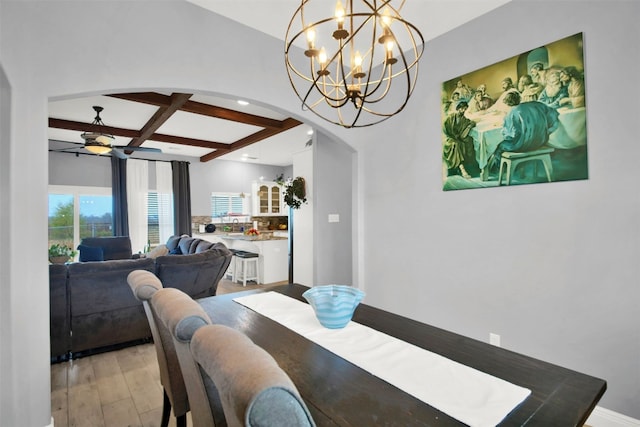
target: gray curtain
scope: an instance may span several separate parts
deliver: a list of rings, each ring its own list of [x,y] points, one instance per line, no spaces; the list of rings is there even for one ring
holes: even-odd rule
[[[192,233],[191,224],[191,213],[190,190],[189,162],[171,161],[173,180],[174,218],[174,229],[176,235],[188,234],[190,237]]]
[[[120,159],[112,155],[111,157],[112,179],[112,227],[114,236],[129,236],[128,213],[126,182],[126,159]]]

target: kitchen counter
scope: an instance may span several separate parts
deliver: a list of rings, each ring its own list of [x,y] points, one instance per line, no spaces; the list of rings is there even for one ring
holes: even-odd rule
[[[250,235],[244,235],[244,233],[224,233],[224,232],[220,234],[220,238],[224,239],[235,240],[256,241],[279,240],[288,240],[288,237],[275,236],[271,233],[262,233],[258,236]]]
[[[258,284],[267,284],[286,281],[288,280],[288,237],[281,237],[281,233],[288,233],[285,229],[284,231],[269,231],[263,232],[258,236],[247,236],[242,233],[236,232],[219,232],[200,234],[193,234],[193,237],[200,238],[207,241],[214,242],[221,242],[230,249],[234,249],[251,252],[259,254],[259,258]]]
[[[276,230],[260,231],[260,235],[256,236],[246,235],[242,232],[228,232],[216,230],[214,233],[193,233],[193,237],[197,237],[209,241],[211,238],[216,239],[225,239],[242,240],[253,241],[257,240],[261,241],[268,240],[288,240],[288,230]]]

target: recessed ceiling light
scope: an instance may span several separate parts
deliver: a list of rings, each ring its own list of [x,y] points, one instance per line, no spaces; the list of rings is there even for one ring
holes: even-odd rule
[[[249,105],[249,102],[243,100],[239,100],[236,102],[240,105],[244,106]]]
[[[311,136],[311,134],[312,136],[314,132],[313,129],[309,129],[307,132],[307,135]]]

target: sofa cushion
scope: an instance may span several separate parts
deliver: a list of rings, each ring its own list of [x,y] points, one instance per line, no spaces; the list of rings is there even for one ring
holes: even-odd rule
[[[195,251],[196,254],[203,252],[209,249],[213,246],[213,243],[204,240],[200,240],[197,244]]]
[[[177,248],[181,238],[181,236],[175,235],[170,237],[167,241],[166,245],[168,250],[170,254],[171,253]]]
[[[78,247],[79,253],[79,262],[98,261],[104,261],[104,252],[102,247],[94,247],[80,244]]]
[[[164,287],[176,287],[194,298],[198,298],[215,295],[218,283],[228,266],[232,257],[231,253],[221,242],[213,248],[200,253],[181,256],[162,256],[155,259],[155,274],[161,281]]]
[[[196,239],[191,237],[184,237],[180,239],[179,247],[183,255],[194,253],[190,250],[192,245]],[[197,241],[196,244],[197,246]],[[194,249],[195,251],[195,246]]]
[[[177,246],[169,252],[169,255],[182,255],[182,252],[179,246]]]
[[[132,255],[131,242],[129,236],[111,236],[109,237],[89,237],[83,238],[79,244],[92,247],[98,247],[102,248],[104,256],[104,260],[132,259]]]
[[[154,259],[159,256],[163,256],[168,254],[170,252],[165,244],[161,244],[157,246],[152,250],[145,255],[147,256],[145,257]]]

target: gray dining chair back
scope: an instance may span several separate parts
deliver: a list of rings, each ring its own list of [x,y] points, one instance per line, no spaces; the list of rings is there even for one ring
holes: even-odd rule
[[[151,272],[144,270],[134,270],[127,277],[127,281],[137,299],[142,302],[152,334],[158,362],[160,375],[160,380],[164,390],[163,413],[162,411],[161,427],[168,427],[171,410],[173,407],[177,427],[186,427],[186,414],[189,410],[188,397],[171,334],[162,323],[158,321],[150,301],[156,292],[163,289],[161,281]]]
[[[189,398],[193,427],[223,427],[227,425],[217,391],[212,381],[206,381],[200,374],[199,369],[192,357],[190,347],[191,340],[195,332],[201,327],[211,324],[211,320],[201,306],[188,295],[178,289],[166,288],[153,294],[151,303],[156,311],[158,319],[171,334]]]
[[[294,384],[269,353],[255,344],[245,335],[238,331],[223,325],[209,325],[196,330],[191,343],[191,351],[194,359],[200,368],[201,375],[212,380],[218,390],[228,427],[298,427],[315,425],[307,407],[300,396]]]

